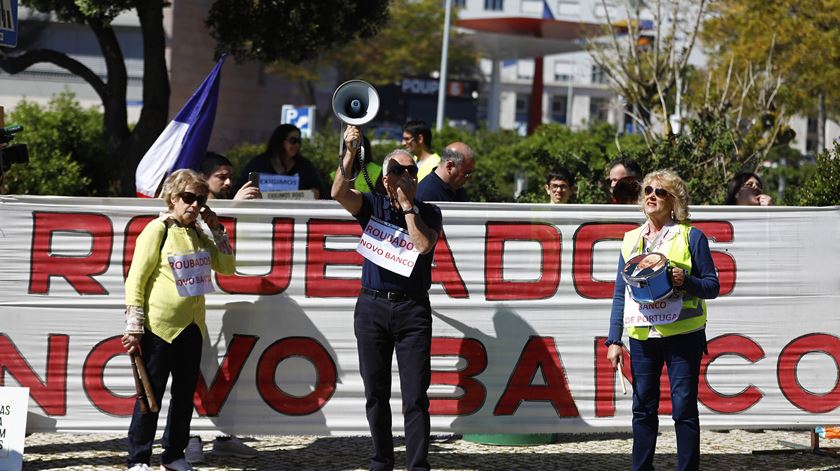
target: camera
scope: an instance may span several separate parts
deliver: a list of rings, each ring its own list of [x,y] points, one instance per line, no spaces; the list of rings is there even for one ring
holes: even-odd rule
[[[0,173],[5,173],[14,163],[24,164],[28,162],[29,158],[28,150],[25,144],[15,144],[4,147],[0,147]],[[0,146],[7,144],[15,137],[15,134],[23,130],[22,125],[11,125],[0,129]]]

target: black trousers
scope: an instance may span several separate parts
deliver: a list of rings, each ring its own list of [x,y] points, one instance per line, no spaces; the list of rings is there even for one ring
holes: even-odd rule
[[[430,355],[432,327],[431,309],[427,298],[392,301],[362,293],[357,301],[354,316],[354,330],[356,335],[361,374],[365,389],[367,417],[373,441],[374,455],[371,460],[371,470],[393,470],[394,458],[391,413],[389,402],[391,389],[391,359],[395,350],[399,370],[406,441],[406,470],[429,470],[428,456],[430,429],[429,402],[427,394],[431,376]]]
[[[163,449],[160,463],[167,464],[183,457],[189,438],[190,425],[194,407],[193,398],[198,375],[203,341],[201,332],[197,324],[191,324],[170,344],[148,330],[141,338],[142,357],[145,363],[156,399],[161,405],[169,375],[172,374],[171,396],[165,430],[161,442]],[[136,403],[128,433],[129,445],[128,464],[144,463],[149,464],[158,421],[159,413],[149,412],[143,415],[141,411]]]

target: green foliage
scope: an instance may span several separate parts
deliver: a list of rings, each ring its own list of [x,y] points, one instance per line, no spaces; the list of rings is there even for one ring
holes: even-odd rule
[[[53,97],[45,107],[33,102],[22,100],[8,118],[8,122],[24,125],[24,130],[16,138],[15,143],[26,143],[29,149],[30,161],[27,165],[14,165],[5,178],[6,191],[15,194],[48,194],[78,196],[112,196],[116,194],[114,170],[115,166],[107,157],[102,139],[102,113],[95,108],[83,109],[72,93],[64,92]]]
[[[269,62],[282,58],[293,63],[298,63],[315,57],[319,51],[359,38],[371,37],[388,18],[388,0],[321,0],[317,1],[303,0],[290,0],[247,2],[240,0],[215,0],[212,5],[206,22],[214,39],[218,42],[217,52],[230,52],[240,60],[251,59]]]
[[[811,176],[808,180],[806,185],[802,185],[798,192],[798,204],[804,206],[831,206],[840,204],[840,144],[834,143],[834,150],[828,150],[817,155],[815,167]]]

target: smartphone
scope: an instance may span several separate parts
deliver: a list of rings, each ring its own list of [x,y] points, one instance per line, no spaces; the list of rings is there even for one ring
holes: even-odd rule
[[[250,172],[249,175],[249,181],[252,182],[253,186],[259,188],[259,175],[261,175],[257,172]]]

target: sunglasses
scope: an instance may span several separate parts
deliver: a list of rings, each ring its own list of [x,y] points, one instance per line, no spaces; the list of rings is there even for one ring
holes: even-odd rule
[[[388,170],[388,174],[401,175],[406,171],[413,176],[416,176],[418,172],[418,167],[415,165],[410,165],[406,166],[393,162],[389,164]]]
[[[302,141],[300,138],[296,137],[290,137],[285,140],[290,144],[295,145],[296,145],[301,143]]]
[[[656,197],[660,199],[665,199],[670,193],[666,190],[662,188],[655,188],[655,189],[651,186],[646,186],[644,189],[645,196],[649,196],[651,193],[655,193]]]
[[[207,201],[207,195],[197,195],[191,192],[184,192],[179,195],[181,199],[186,205],[191,205],[197,201],[200,207],[203,207]]]

